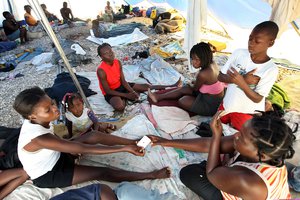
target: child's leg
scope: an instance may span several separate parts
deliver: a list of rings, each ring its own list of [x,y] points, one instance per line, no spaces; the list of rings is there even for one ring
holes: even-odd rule
[[[179,99],[178,103],[181,108],[187,111],[191,111],[193,105],[196,99],[194,96],[186,95],[188,96],[184,96]]]
[[[125,100],[118,96],[113,96],[109,101],[110,105],[117,111],[124,111],[125,107],[126,107],[126,103]]]
[[[117,198],[114,192],[109,186],[102,184],[101,183],[100,189],[101,187],[100,194],[100,199],[103,200],[117,200]]]
[[[0,172],[0,186],[2,186],[2,188],[0,191],[0,199],[2,199],[9,194],[20,185],[22,184],[29,178],[27,174],[23,169],[24,168],[18,168],[14,169],[10,169]]]
[[[220,200],[222,199],[222,195],[219,189],[216,188],[208,179],[206,175],[206,161],[204,161],[199,164],[195,164],[189,165],[181,169],[180,174],[180,179],[184,185],[190,189],[198,195],[204,199],[211,200]]]
[[[178,99],[183,96],[186,95],[192,95],[193,93],[192,89],[189,87],[181,87],[162,94],[158,94],[152,93],[149,89],[148,91],[148,95],[152,100],[152,101],[156,103],[162,100],[167,99]]]
[[[85,134],[74,139],[76,141],[89,144],[100,144],[112,146],[115,145],[132,145],[136,144],[136,140],[133,140],[116,136],[115,135],[107,134],[97,131],[92,131]]]
[[[179,78],[179,80],[175,83],[171,85],[158,85],[142,84],[134,84],[132,88],[137,92],[146,92],[149,88],[151,89],[162,90],[168,87],[181,87],[182,83],[181,78]]]
[[[147,179],[158,179],[169,178],[171,173],[169,169],[167,167],[159,170],[157,170],[150,172],[134,172],[117,169],[113,169],[104,167],[95,167],[91,166],[75,165],[73,178],[72,183],[72,184],[76,184],[92,180],[101,180],[113,182],[132,181],[137,181]]]
[[[84,197],[87,199],[92,199],[111,200],[116,200],[116,196],[113,191],[109,186],[102,184],[92,184],[83,187],[69,190],[63,193],[53,197],[49,200],[53,200],[72,199],[78,199],[80,195],[80,197]]]

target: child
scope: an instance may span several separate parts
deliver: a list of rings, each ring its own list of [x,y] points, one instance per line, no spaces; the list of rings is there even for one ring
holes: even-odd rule
[[[113,108],[118,111],[123,111],[126,105],[125,100],[126,99],[133,101],[138,100],[139,96],[138,92],[144,92],[148,90],[148,88],[153,89],[164,89],[168,87],[180,86],[181,82],[180,78],[175,84],[168,86],[164,86],[160,85],[154,86],[147,84],[142,84],[128,83],[125,79],[124,75],[122,71],[122,66],[120,60],[116,59],[111,47],[108,43],[104,43],[101,45],[99,45],[97,51],[102,60],[102,62],[99,66],[97,70],[97,74],[99,82],[100,88],[107,102],[112,105]]]
[[[92,111],[87,108],[84,107],[84,103],[82,97],[77,93],[68,93],[64,96],[63,100],[64,110],[65,108],[66,124],[68,129],[69,137],[70,139],[73,135],[73,127],[78,131],[82,132],[80,133],[85,133],[92,130],[100,131],[102,132],[109,133],[112,131],[116,130],[116,126],[108,123],[100,123],[97,118]]]
[[[257,25],[252,31],[249,37],[248,44],[248,50],[244,49],[240,49],[235,51],[223,67],[219,76],[219,80],[228,84],[225,96],[223,102],[220,107],[220,110],[225,110],[228,114],[222,117],[221,118],[222,123],[230,123],[235,129],[240,130],[242,126],[247,120],[251,119],[253,114],[257,111],[265,111],[265,97],[267,97],[272,87],[276,80],[278,74],[278,70],[276,66],[267,54],[267,51],[269,47],[273,46],[275,40],[278,32],[278,27],[275,22],[266,21]]]
[[[35,87],[22,91],[16,98],[13,107],[24,119],[18,142],[18,155],[24,169],[36,186],[44,188],[64,187],[92,180],[103,180],[115,182],[128,181],[133,181],[147,179],[166,178],[170,176],[168,168],[146,173],[133,172],[103,167],[99,167],[78,165],[74,163],[74,157],[70,154],[104,154],[122,152],[128,152],[136,155],[143,156],[144,152],[142,148],[136,146],[136,141],[118,137],[111,135],[104,137],[100,134],[90,132],[72,141],[61,139],[54,134],[52,126],[50,122],[57,119],[60,114],[58,109],[54,102],[50,99],[42,89]],[[98,145],[101,144],[108,146]]]
[[[287,170],[284,164],[285,159],[292,158],[295,152],[292,146],[295,137],[292,131],[281,118],[273,118],[267,115],[253,117],[244,124],[240,131],[230,136],[222,137],[222,127],[219,118],[221,113],[219,110],[213,118],[210,125],[213,133],[212,138],[201,138],[181,140],[169,140],[155,136],[149,136],[155,145],[159,145],[184,149],[190,151],[208,153],[207,164],[205,161],[199,164],[194,164],[184,167],[180,172],[180,178],[183,183],[193,191],[204,199],[208,200],[235,199],[290,199],[289,187],[287,181]],[[221,154],[232,155],[231,159],[220,161]]]
[[[181,108],[188,111],[204,116],[213,116],[216,112],[222,100],[224,93],[224,84],[218,81],[219,68],[213,61],[213,54],[210,47],[207,43],[202,42],[193,46],[190,52],[191,61],[194,68],[198,69],[200,68],[193,86],[187,86],[175,89],[165,93],[160,94],[152,93],[149,89],[148,94],[152,101],[156,103],[162,100],[171,99],[178,99],[178,103]]]
[[[26,5],[25,4],[24,9],[26,12],[24,15],[25,20],[28,25],[28,30],[31,32],[37,32],[42,31],[44,30],[42,25],[40,21],[35,19],[31,14],[31,11],[32,9],[30,5]]]

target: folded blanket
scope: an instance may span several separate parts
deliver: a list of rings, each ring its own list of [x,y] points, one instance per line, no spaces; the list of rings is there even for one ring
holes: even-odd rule
[[[197,122],[197,121],[191,119],[188,113],[185,111],[179,108],[175,107],[160,107],[153,105],[152,106],[152,111],[155,121],[156,121],[159,128],[160,129],[165,132],[174,135],[181,134],[196,128]]]

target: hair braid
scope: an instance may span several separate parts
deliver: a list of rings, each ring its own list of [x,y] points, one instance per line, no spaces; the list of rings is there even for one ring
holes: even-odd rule
[[[251,123],[255,133],[252,133],[255,139],[255,143],[258,149],[258,156],[261,163],[261,154],[263,153],[271,158],[270,163],[271,164],[276,166],[280,166],[284,164],[284,160],[293,156],[295,152],[292,146],[293,142],[295,138],[292,131],[284,121],[284,120],[276,117],[268,116],[265,115],[261,116],[256,116],[252,119]]]

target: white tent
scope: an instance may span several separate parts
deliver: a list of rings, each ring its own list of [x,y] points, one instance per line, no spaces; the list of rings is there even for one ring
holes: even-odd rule
[[[133,6],[143,3],[153,6],[165,5],[167,4],[186,13],[187,21],[187,25],[184,48],[188,52],[192,45],[201,40],[200,27],[206,24],[211,25],[206,23],[206,17],[212,15],[221,21],[233,39],[232,45],[229,45],[227,51],[231,51],[236,48],[245,47],[250,30],[259,22],[267,20],[271,18],[280,25],[282,32],[286,28],[291,21],[300,17],[300,0],[294,0],[283,1],[277,0],[233,0],[229,1],[209,0],[110,0],[113,5],[118,5],[128,3]],[[72,9],[74,16],[84,19],[89,18],[95,18],[104,8],[107,0],[87,0],[83,1],[73,0],[39,0],[39,3],[45,3],[49,11],[60,17],[59,11],[64,1],[68,2],[70,8]],[[274,47],[270,51],[272,57],[285,58],[296,64],[300,65],[300,60],[296,54],[299,50],[300,46],[300,37],[294,37],[298,34],[289,27],[289,30],[284,32],[279,41],[276,42]],[[28,0],[0,0],[0,11],[11,10],[15,17],[19,20],[23,19],[24,5],[28,4]],[[0,27],[3,18],[0,14]]]

